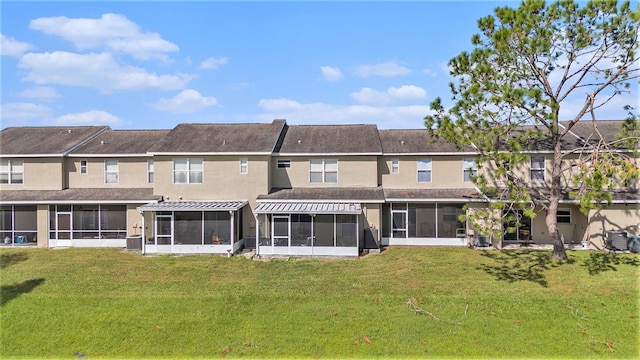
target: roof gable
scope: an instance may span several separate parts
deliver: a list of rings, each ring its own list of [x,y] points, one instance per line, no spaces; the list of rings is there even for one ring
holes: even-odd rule
[[[272,153],[286,124],[284,120],[275,120],[269,124],[240,124],[180,124],[173,129],[161,140],[148,150],[152,153]]]
[[[283,154],[382,154],[382,148],[376,125],[300,125],[296,126],[289,126],[281,146],[279,152]]]
[[[109,129],[107,126],[81,126],[79,127],[12,127],[4,129],[0,133],[0,154],[5,155],[63,155],[67,153],[100,133]]]

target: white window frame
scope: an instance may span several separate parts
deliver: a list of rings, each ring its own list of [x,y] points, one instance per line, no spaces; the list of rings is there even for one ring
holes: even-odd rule
[[[244,157],[246,158],[240,158],[240,174],[248,174],[248,158]]]
[[[119,164],[118,160],[105,160],[104,163],[104,178],[105,184],[118,184],[119,182]],[[112,166],[115,162],[115,171],[109,169],[109,164],[110,162]],[[115,181],[108,181],[110,180],[110,176],[112,176],[115,175]]]
[[[472,182],[471,178],[478,175],[477,174],[478,172],[476,163],[475,162],[474,158],[463,158],[463,182],[468,183]],[[469,174],[467,177],[467,173]]]
[[[204,163],[203,158],[174,158],[172,162],[173,164],[173,184],[200,184],[204,183]],[[182,170],[176,170],[176,160],[186,160],[186,169]],[[176,174],[185,172],[185,182],[180,182],[176,181]],[[192,175],[197,173],[200,173],[200,181],[194,181],[198,178]],[[198,164],[202,167],[198,170],[194,170],[194,165]]]
[[[571,224],[572,216],[572,214],[571,209],[567,208],[559,208],[557,211],[556,216],[556,220],[557,224]],[[561,218],[568,218],[567,222],[558,220]],[[564,212],[561,215],[560,212]]]
[[[85,175],[88,174],[88,161],[86,160],[80,160],[80,173],[81,175]]]
[[[149,184],[154,183],[154,160],[147,160],[147,181]]]
[[[24,184],[24,161],[22,160],[2,159],[4,160],[0,160],[0,180],[1,184]],[[6,181],[4,180],[6,177]]]
[[[291,166],[291,160],[287,159],[278,159],[277,162],[277,168],[279,169],[283,169],[290,168]]]
[[[530,162],[530,176],[531,182],[544,182],[546,179],[546,158],[544,157],[531,157]],[[534,164],[538,164],[540,159],[542,159],[542,167],[534,167]],[[541,173],[543,178],[539,179],[535,175],[534,177],[534,173],[538,174]]]
[[[400,172],[400,165],[399,158],[392,158],[391,161],[391,173],[392,173],[396,174]]]
[[[324,158],[320,159],[309,159],[309,183],[338,183],[338,160],[335,158]],[[320,175],[320,181],[313,181],[313,174]],[[328,175],[335,174],[335,181],[328,181]],[[329,168],[335,164],[335,170]]]
[[[430,158],[420,158],[416,160],[417,176],[417,182],[420,183],[430,183],[433,181],[432,164],[432,159]],[[420,178],[420,174],[423,173],[428,174],[429,178],[428,180],[421,181]]]

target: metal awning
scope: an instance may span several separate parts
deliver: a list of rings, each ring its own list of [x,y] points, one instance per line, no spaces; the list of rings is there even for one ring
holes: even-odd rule
[[[258,204],[254,210],[254,213],[259,214],[344,214],[360,214],[362,211],[361,204],[357,203],[335,202],[302,202],[298,201],[294,202],[275,201],[273,202],[262,202]]]
[[[137,210],[142,211],[236,211],[248,204],[248,201],[166,201],[164,202],[152,203],[137,207]]]

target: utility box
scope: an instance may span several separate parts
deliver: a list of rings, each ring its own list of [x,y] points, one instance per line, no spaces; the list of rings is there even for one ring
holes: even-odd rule
[[[126,249],[129,250],[142,250],[142,236],[132,236],[126,238]]]
[[[607,247],[613,250],[623,251],[628,250],[628,246],[627,231],[607,231],[606,236],[607,234]]]

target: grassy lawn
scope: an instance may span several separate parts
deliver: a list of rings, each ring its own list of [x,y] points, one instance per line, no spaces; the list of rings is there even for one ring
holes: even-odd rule
[[[465,248],[389,248],[384,253],[353,260],[290,260],[254,261],[238,256],[229,259],[220,256],[146,257],[122,250],[102,249],[43,249],[1,249],[0,358],[208,358],[231,357],[267,358],[460,358],[636,358],[640,355],[639,304],[640,255],[609,255],[586,251],[569,252],[570,261],[562,264],[549,260],[549,252],[525,251],[476,251]]]

